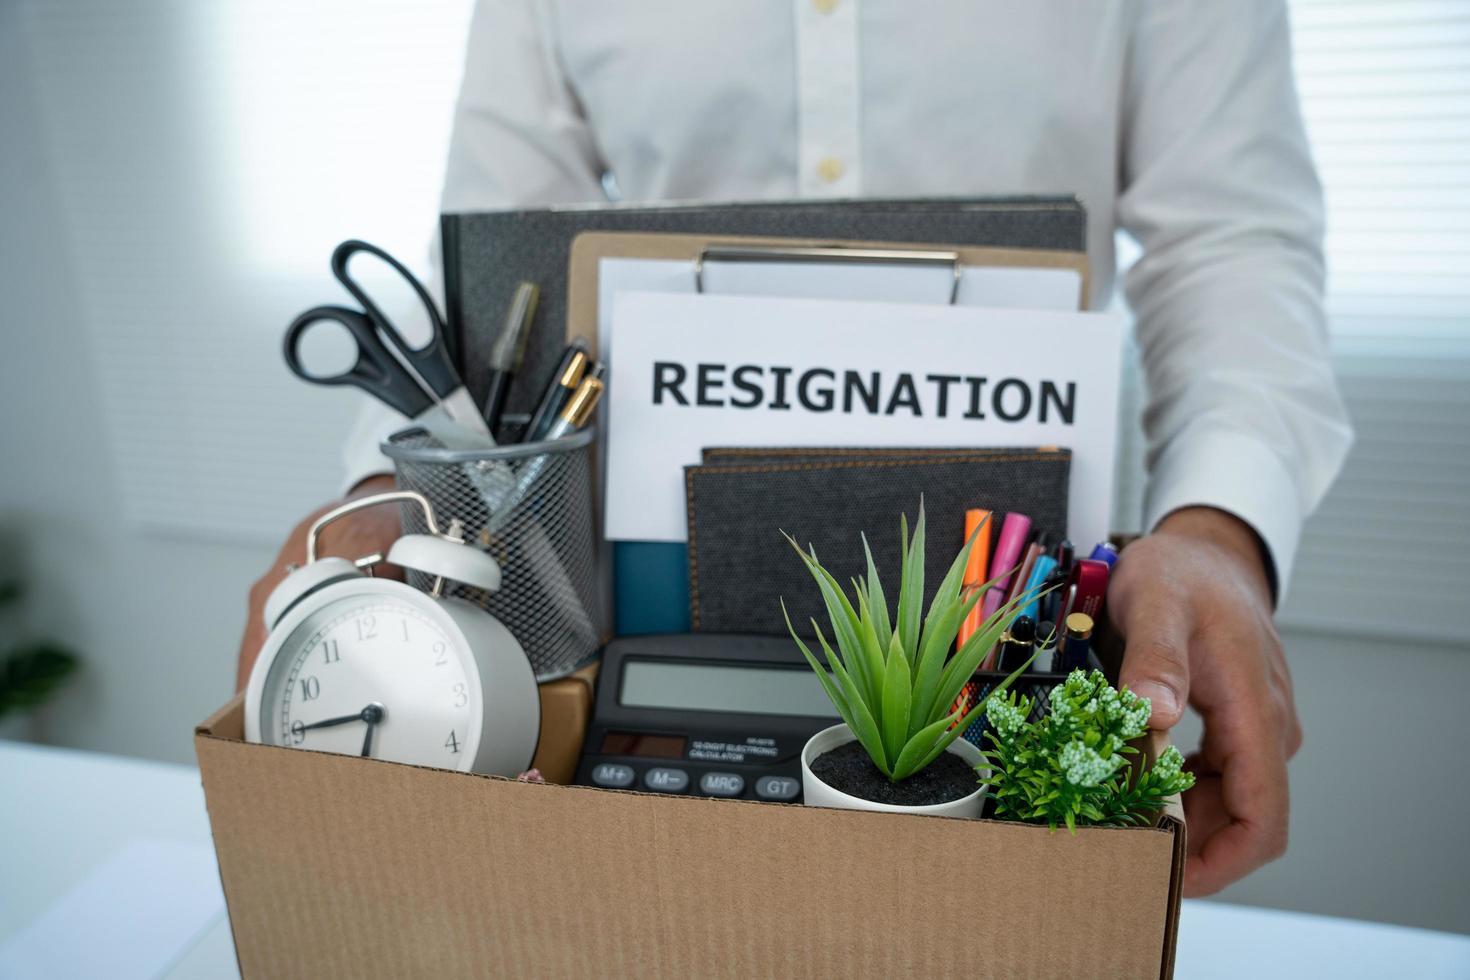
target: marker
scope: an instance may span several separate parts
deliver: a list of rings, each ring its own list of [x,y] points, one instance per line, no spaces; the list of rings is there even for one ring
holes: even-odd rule
[[[1101,561],[1110,567],[1115,564],[1119,556],[1117,549],[1112,543],[1105,541],[1096,545],[1089,556],[1090,560]]]
[[[483,414],[488,427],[493,432],[499,421],[513,377],[520,371],[539,298],[539,289],[534,283],[522,281],[518,284],[500,332],[493,344],[488,357],[490,373]]]
[[[548,437],[548,432],[554,425],[560,412],[576,392],[590,363],[585,342],[579,339],[567,347],[550,384],[544,393],[526,429],[522,442],[542,441]]]
[[[991,511],[976,508],[965,511],[964,540],[975,538],[964,573],[962,594],[966,596],[986,581],[986,571],[990,550],[990,525]],[[961,648],[981,626],[985,618],[981,603],[976,603],[960,626],[956,645]]]
[[[1049,555],[1043,554],[1036,557],[1025,585],[1018,594],[1024,595],[1042,587],[1050,576],[1056,567],[1056,560]],[[1027,616],[1035,620],[1039,619],[1039,609],[1040,603],[1038,598],[1033,598],[1022,607],[1022,615]]]
[[[1021,513],[1008,513],[1003,523],[998,544],[990,567],[989,578],[997,580],[996,584],[989,589],[983,601],[983,618],[987,619],[1003,605],[1018,561],[1031,526],[1031,518]]]
[[[1058,671],[1070,673],[1074,669],[1088,669],[1088,653],[1094,625],[1094,618],[1084,613],[1073,613],[1067,617]]]
[[[1101,561],[1090,559],[1081,559],[1076,561],[1069,579],[1069,587],[1075,588],[1075,594],[1072,598],[1067,618],[1063,622],[1070,621],[1070,615],[1077,613],[1084,613],[1096,621],[1100,618],[1101,609],[1105,598],[1109,577],[1109,566]]]

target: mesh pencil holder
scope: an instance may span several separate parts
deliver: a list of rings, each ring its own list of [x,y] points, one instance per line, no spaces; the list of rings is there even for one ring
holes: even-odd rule
[[[596,657],[604,634],[596,568],[591,449],[596,435],[591,427],[554,441],[520,444],[509,441],[525,423],[507,420],[503,446],[482,450],[450,450],[422,429],[407,429],[390,436],[381,449],[395,464],[398,487],[420,492],[432,503],[441,529],[457,518],[463,525],[465,539],[491,554],[501,566],[503,584],[495,593],[453,583],[445,592],[481,606],[502,622],[522,645],[540,682],[565,676]],[[425,529],[422,513],[403,509],[404,532],[421,534]],[[428,589],[430,576],[409,572],[409,584]]]

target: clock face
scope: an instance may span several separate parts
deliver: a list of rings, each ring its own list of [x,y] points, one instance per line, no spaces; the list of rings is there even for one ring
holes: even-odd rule
[[[267,743],[466,771],[472,765],[480,737],[481,699],[479,676],[458,630],[434,610],[383,592],[365,592],[338,597],[307,614],[285,637],[272,662],[262,690],[259,719],[261,740]]]

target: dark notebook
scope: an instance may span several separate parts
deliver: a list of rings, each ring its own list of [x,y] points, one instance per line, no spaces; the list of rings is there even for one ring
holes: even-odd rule
[[[1016,511],[1031,516],[1034,528],[1058,539],[1066,530],[1070,451],[1063,449],[755,449],[707,449],[703,465],[685,467],[689,525],[690,615],[695,631],[785,634],[782,598],[802,634],[810,634],[809,620],[815,617],[830,637],[825,610],[813,579],[780,533],[784,529],[804,547],[814,547],[820,561],[844,587],[866,571],[860,535],[866,533],[889,603],[896,603],[900,568],[899,515],[906,514],[913,531],[922,494],[926,516],[925,606],[962,545],[965,510],[978,507],[995,512],[989,530],[994,544],[1005,512]]]
[[[442,215],[441,220],[449,343],[475,401],[482,401],[487,385],[489,350],[520,280],[534,281],[541,289],[537,326],[530,339],[522,368],[510,389],[506,413],[530,414],[566,343],[567,281],[571,242],[582,231],[636,232],[763,236],[1086,251],[1086,219],[1083,207],[1074,197],[1017,197],[988,199],[834,200],[710,204],[612,205]]]

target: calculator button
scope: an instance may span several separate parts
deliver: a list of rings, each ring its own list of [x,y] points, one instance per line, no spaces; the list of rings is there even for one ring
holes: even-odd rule
[[[796,778],[785,776],[775,776],[767,775],[758,779],[755,785],[756,794],[760,799],[775,801],[787,801],[794,800],[800,792],[800,783]]]
[[[648,770],[644,776],[644,786],[652,791],[671,793],[682,793],[688,788],[689,780],[688,774],[684,770],[660,767]]]
[[[699,785],[700,790],[703,794],[719,797],[737,797],[743,792],[745,784],[743,777],[738,774],[718,772],[708,772],[701,777]]]
[[[592,782],[598,786],[608,788],[628,788],[634,783],[634,772],[632,768],[626,765],[604,763],[594,767],[591,773]]]

